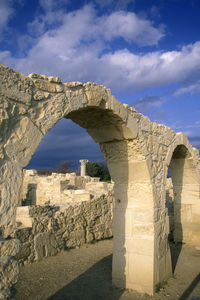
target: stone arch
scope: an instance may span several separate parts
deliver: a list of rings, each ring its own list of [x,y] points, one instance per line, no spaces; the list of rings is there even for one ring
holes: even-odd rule
[[[177,134],[166,126],[153,123],[146,117],[139,113],[133,108],[116,100],[111,94],[110,90],[103,86],[91,83],[83,84],[79,82],[64,83],[57,77],[48,77],[44,75],[32,74],[28,77],[16,72],[5,66],[0,65],[0,138],[0,187],[2,191],[0,207],[0,231],[6,238],[11,232],[14,225],[14,218],[20,186],[22,179],[22,168],[26,166],[45,134],[62,118],[68,118],[85,128],[95,141],[99,143],[108,165],[109,170],[115,183],[114,226],[114,247],[112,276],[114,284],[120,287],[130,288],[153,295],[156,285],[169,278],[171,270],[169,263],[170,257],[167,237],[168,231],[168,224],[166,208],[164,204],[164,190],[168,167],[175,149],[180,145],[184,145],[191,154],[195,165],[197,164],[198,156],[183,134]],[[193,217],[199,219],[199,214]]]
[[[1,222],[0,227],[5,229],[9,225],[13,223],[18,189],[22,176],[20,169],[27,165],[44,135],[63,117],[68,118],[86,129],[95,141],[99,143],[108,165],[112,178],[115,183],[115,193],[116,201],[114,209],[114,244],[113,267],[113,283],[118,286],[135,289],[142,292],[153,293],[155,285],[154,272],[154,249],[153,190],[151,182],[151,158],[148,154],[146,142],[141,130],[142,115],[137,113],[135,109],[119,102],[112,96],[110,90],[97,84],[89,83],[84,84],[77,82],[63,84],[57,77],[47,77],[43,75],[30,74],[29,78],[2,65],[1,72],[2,81],[1,92],[4,96],[3,102],[7,102],[14,113],[12,117],[9,113],[10,131],[4,138],[3,151],[5,161],[13,165],[13,177],[18,178],[18,185],[14,184],[4,176],[4,186],[9,186],[13,193],[10,205],[10,217]],[[149,268],[141,268],[141,259]],[[5,207],[2,207],[0,214],[5,214]],[[148,245],[142,246],[145,242],[148,236]],[[15,169],[15,165],[19,170],[18,174]],[[13,95],[11,91],[16,91]],[[140,206],[143,201],[142,208]]]
[[[190,145],[188,140],[186,136],[182,133],[178,133],[175,140],[172,145],[168,153],[166,160],[166,165],[169,167],[173,185],[174,203],[174,241],[177,242],[187,243],[200,248],[200,183],[198,163],[198,151]]]

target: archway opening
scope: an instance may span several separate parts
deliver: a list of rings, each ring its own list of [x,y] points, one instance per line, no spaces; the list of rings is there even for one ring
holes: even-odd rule
[[[87,159],[90,161],[103,161],[104,157],[102,153],[99,148],[99,146],[88,134],[85,129],[76,124],[69,119],[63,118],[46,134],[37,149],[28,165],[25,169],[48,170],[54,170],[56,171],[61,163],[67,161],[69,162],[69,170],[76,172],[79,166],[79,159]]]
[[[88,134],[85,129],[76,124],[69,119],[63,118],[46,134],[37,149],[28,165],[23,172],[24,176],[21,197],[19,204],[24,206],[29,205],[41,205],[48,203],[52,205],[66,201],[70,201],[71,197],[67,197],[67,187],[69,190],[68,194],[75,192],[75,190],[85,189],[85,184],[90,181],[89,178],[80,178],[80,159],[86,159],[89,161],[104,162],[104,157],[98,145]],[[66,193],[66,197],[64,197],[64,193]]]
[[[116,200],[114,206],[114,245],[112,278],[114,285],[124,287],[135,289],[152,294],[154,290],[154,275],[153,271],[154,267],[153,259],[154,253],[154,221],[153,217],[154,213],[153,196],[150,172],[149,170],[150,162],[150,158],[146,159],[146,153],[140,141],[140,137],[137,133],[138,123],[131,115],[127,116],[127,112],[122,110],[125,108],[116,103],[116,112],[105,108],[106,103],[102,102],[100,107],[90,106],[73,111],[65,116],[86,129],[93,139],[98,143],[107,163],[112,179],[115,183],[115,196]],[[46,233],[43,237],[39,236],[37,241],[41,245],[50,238]],[[148,271],[140,266],[141,259],[149,266]],[[144,250],[143,247],[147,237],[142,233],[147,229],[148,240]],[[44,254],[43,249],[37,253]]]
[[[167,179],[166,200],[166,205],[168,210],[169,216],[169,223],[170,227],[169,240],[173,243],[171,246],[172,268],[174,273],[183,242],[195,246],[199,243],[198,239],[199,229],[199,221],[197,221],[197,217],[198,213],[196,210],[199,204],[199,189],[198,172],[195,166],[193,158],[186,146],[182,144],[177,146],[174,151],[169,165],[169,170],[168,174],[171,176]]]
[[[113,175],[117,169],[120,163],[120,155],[124,156],[122,160],[123,167],[127,164],[126,145],[126,141],[124,138],[124,131],[125,126],[120,118],[116,116],[110,111],[106,111],[101,108],[97,109],[92,108],[79,111],[66,116],[83,127],[86,128],[95,141],[99,143],[106,157],[110,163],[111,169],[114,168]],[[111,224],[112,210],[111,203],[111,196],[109,195],[108,203],[106,203],[105,195],[107,191],[105,190],[103,198],[102,205],[106,204],[104,208],[97,214],[100,221],[96,223],[98,228],[105,226],[105,231],[102,235],[96,228],[95,238],[92,232],[86,231],[84,237],[87,242],[94,239],[97,240],[103,238],[112,237],[112,229],[110,225],[108,227],[108,220]],[[37,253],[37,258],[48,255],[52,250],[50,246],[49,237],[46,226],[44,230],[43,238],[39,237],[35,238],[34,245],[38,245],[38,248],[34,246]],[[88,135],[82,127],[77,138],[81,143],[81,138],[83,138],[83,130],[86,140],[86,148],[85,154],[89,154],[90,147],[94,145],[98,147],[98,146]],[[94,157],[89,156],[83,157],[84,149],[83,144],[79,145],[79,149],[81,154],[78,158],[94,159],[99,160],[104,157],[102,153],[96,151],[95,156],[94,155],[94,149],[90,152]],[[39,214],[39,209],[36,217],[32,211],[24,211],[24,222],[31,221],[29,224],[25,223],[31,227],[31,223]],[[57,187],[56,176],[53,178],[55,185],[52,187],[57,194],[61,187],[66,190],[66,186],[63,185],[68,180],[63,179]],[[29,196],[36,196],[38,188],[34,182],[28,185],[30,187]],[[69,133],[66,138],[64,132],[59,141],[67,140],[70,145],[71,142]],[[44,150],[41,159],[46,158],[45,153],[45,146],[48,147],[50,141],[47,138],[46,145],[40,145]],[[126,174],[127,168],[123,172],[123,181],[126,186],[128,178]],[[86,182],[88,178],[80,178],[81,176],[77,179],[82,181],[77,184],[83,184],[84,179]],[[53,140],[53,151],[56,151],[56,138]],[[101,189],[97,186],[98,182],[94,180],[90,183],[96,185],[96,189]],[[78,190],[74,190],[74,194],[80,195],[80,186]],[[64,119],[60,121],[66,125],[70,122]],[[118,172],[115,177],[120,180],[121,174]],[[79,229],[77,233],[77,239],[83,230]],[[40,203],[36,201],[31,204],[46,204],[44,201]],[[90,226],[87,219],[87,223],[82,225],[86,227]],[[119,152],[117,148],[123,147],[122,152]],[[48,132],[55,137],[56,132],[52,134],[52,131]],[[70,177],[68,186],[72,185]],[[90,202],[91,207],[88,211],[92,210],[92,202]],[[98,209],[101,208],[99,205],[95,204],[93,208],[97,205]],[[70,147],[70,151],[75,152],[71,146]],[[48,168],[49,168],[49,164],[42,166]],[[105,213],[105,220],[103,220],[103,213]],[[64,131],[67,131],[67,126],[63,126],[65,127]],[[29,214],[29,221],[28,220],[26,213]],[[34,178],[34,173],[29,175]],[[66,237],[68,246],[70,243]],[[79,127],[75,123],[75,128]],[[68,130],[72,130],[72,125]],[[126,195],[124,195],[124,200],[126,200]],[[44,251],[44,245],[47,250]],[[73,131],[70,135],[74,135]],[[45,181],[49,181],[48,177]],[[88,195],[83,195],[81,196],[85,197]],[[44,191],[44,188],[39,191]],[[56,202],[51,204],[58,204]],[[72,230],[76,233],[75,229]],[[76,140],[76,146],[78,144]],[[58,154],[56,153],[56,159]],[[50,161],[52,158],[50,155]],[[39,182],[40,186],[41,182]],[[122,225],[124,229],[123,223]]]

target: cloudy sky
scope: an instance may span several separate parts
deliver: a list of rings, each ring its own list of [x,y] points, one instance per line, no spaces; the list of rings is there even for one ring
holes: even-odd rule
[[[170,126],[176,131],[184,131],[194,146],[200,148],[200,4],[199,0],[79,0],[0,0],[0,62],[5,64],[25,74],[34,73],[58,76],[65,82],[70,81],[91,81],[108,86],[118,100],[133,106],[152,120]],[[98,146],[94,143],[84,130],[68,120],[61,120],[46,136],[33,157],[29,167],[36,168],[54,168],[60,161],[71,160],[76,163],[81,158],[87,158],[91,160],[104,160]]]

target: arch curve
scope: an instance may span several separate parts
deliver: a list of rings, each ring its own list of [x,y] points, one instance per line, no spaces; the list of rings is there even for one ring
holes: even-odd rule
[[[166,156],[165,163],[166,166],[169,166],[170,163],[174,152],[177,147],[183,145],[184,145],[186,149],[187,149],[190,154],[190,155],[197,167],[198,169],[199,161],[199,154],[198,149],[194,148],[189,142],[187,137],[186,136],[183,132],[178,132],[177,134],[176,132],[175,138],[170,146]]]
[[[168,242],[166,237],[168,232],[165,207],[163,207],[163,186],[166,179],[166,169],[172,159],[175,149],[181,145],[187,148],[196,166],[198,162],[198,154],[192,147],[183,133],[176,133],[166,126],[154,123],[131,107],[118,101],[111,93],[110,89],[90,82],[83,84],[79,82],[64,83],[57,77],[48,77],[44,75],[32,74],[28,77],[0,64],[0,95],[1,113],[0,133],[1,137],[0,150],[0,187],[3,191],[0,206],[0,228],[5,235],[9,235],[9,230],[5,233],[5,228],[12,229],[20,184],[22,179],[21,168],[25,167],[28,163],[44,135],[62,118],[68,118],[85,128],[95,141],[99,143],[106,160],[112,177],[115,183],[114,226],[113,283],[118,286],[135,289],[140,292],[151,294],[155,293],[155,286],[170,276]],[[12,173],[12,180],[6,175]]]
[[[177,133],[176,138],[172,144],[167,156],[166,161],[166,168],[169,167],[170,172],[172,180],[173,187],[174,201],[174,240],[177,242],[183,242],[199,247],[200,245],[199,239],[200,235],[200,188],[199,181],[200,183],[199,170],[199,162],[197,150],[190,145],[188,140],[186,136],[182,133]]]

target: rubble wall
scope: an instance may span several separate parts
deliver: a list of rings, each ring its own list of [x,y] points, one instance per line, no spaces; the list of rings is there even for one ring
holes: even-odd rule
[[[110,192],[99,197],[95,197],[89,201],[85,201],[80,203],[72,203],[61,206],[34,206],[24,207],[28,212],[29,218],[31,221],[32,227],[19,226],[14,232],[13,237],[20,240],[21,244],[21,251],[17,256],[20,263],[30,263],[34,261],[40,260],[45,256],[50,256],[55,255],[61,251],[72,248],[79,247],[85,243],[89,243],[103,239],[112,237],[113,232],[112,228],[113,214],[113,194]]]

